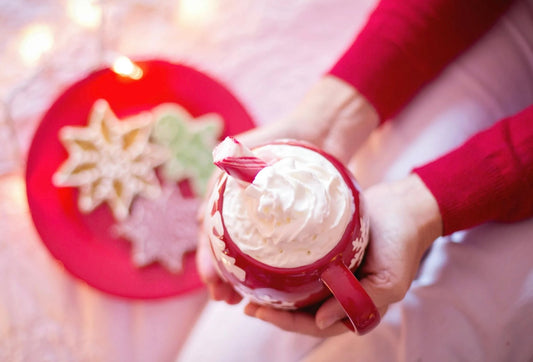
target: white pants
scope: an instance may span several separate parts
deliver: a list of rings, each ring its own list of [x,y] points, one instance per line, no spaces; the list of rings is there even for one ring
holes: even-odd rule
[[[374,332],[362,337],[347,333],[324,341],[281,331],[263,322],[244,316],[240,306],[210,303],[192,332],[178,360],[183,361],[294,361],[302,359],[311,361],[533,361],[533,218],[516,224],[487,224],[468,231],[437,240],[421,267],[420,273],[403,301],[392,306]],[[453,64],[415,99],[394,121],[386,124],[373,135],[354,160],[356,176],[364,187],[383,180],[403,178],[414,166],[422,164],[459,145],[472,134],[489,126],[502,117],[516,113],[533,102],[533,1],[519,1],[493,30]]]

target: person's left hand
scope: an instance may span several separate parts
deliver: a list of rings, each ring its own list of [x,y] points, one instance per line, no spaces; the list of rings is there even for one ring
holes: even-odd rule
[[[362,193],[363,201],[363,211],[370,219],[370,240],[363,263],[357,273],[361,283],[376,305],[382,317],[389,305],[404,298],[416,274],[423,255],[432,243],[442,232],[442,223],[438,205],[432,195],[417,175],[411,175],[403,180],[391,183],[375,185]],[[245,308],[245,313],[273,324],[285,330],[321,337],[333,336],[349,330],[343,321],[347,316],[336,299],[330,298],[323,303],[315,315],[297,311],[284,311],[249,303]]]

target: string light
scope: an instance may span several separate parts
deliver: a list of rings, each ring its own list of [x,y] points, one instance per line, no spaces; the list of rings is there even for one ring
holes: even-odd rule
[[[127,56],[119,56],[113,63],[112,70],[116,73],[122,76],[128,77],[135,80],[142,78],[143,72],[141,68],[130,60]]]
[[[7,213],[17,213],[22,211],[26,211],[28,207],[27,202],[24,179],[17,174],[13,174],[3,179],[3,186],[4,190],[1,194],[10,200],[6,204],[12,207],[10,210],[6,210]]]
[[[207,23],[214,15],[215,11],[216,0],[181,0],[178,4],[176,12],[177,20],[179,24],[187,26],[196,26]]]
[[[36,65],[45,53],[46,53],[52,49],[54,42],[53,32],[49,25],[42,24],[31,24],[22,31],[22,36],[18,47],[19,53],[24,64],[31,66]]]
[[[95,0],[68,0],[67,7],[67,14],[74,22],[83,27],[91,29],[95,29],[99,27],[102,21],[102,17],[103,13],[102,8]]]

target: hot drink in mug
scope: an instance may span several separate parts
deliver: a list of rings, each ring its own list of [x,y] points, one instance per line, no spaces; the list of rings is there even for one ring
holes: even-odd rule
[[[250,150],[229,137],[214,150],[215,163],[225,171],[218,179],[208,200],[204,222],[208,232],[211,248],[219,274],[241,294],[256,303],[284,309],[297,309],[318,303],[333,294],[343,307],[355,329],[362,335],[379,323],[379,314],[372,301],[353,274],[361,262],[368,242],[368,222],[360,209],[359,189],[352,175],[341,163],[329,154],[306,143],[293,140],[278,141]]]

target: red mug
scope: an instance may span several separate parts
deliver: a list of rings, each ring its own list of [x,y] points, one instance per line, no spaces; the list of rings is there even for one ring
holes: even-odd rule
[[[362,261],[369,235],[369,225],[360,208],[359,188],[354,178],[341,162],[322,150],[304,142],[292,140],[280,140],[269,144],[304,148],[316,153],[324,158],[337,170],[348,189],[353,201],[354,210],[340,238],[333,247],[317,260],[307,264],[294,267],[273,266],[258,260],[241,250],[228,231],[223,215],[226,186],[230,176],[224,173],[218,178],[206,205],[206,216],[204,220],[217,270],[221,277],[235,288],[238,293],[258,304],[283,309],[298,309],[317,304],[333,294],[345,311],[351,324],[346,324],[359,334],[365,334],[374,328],[380,321],[380,316],[374,304],[353,273]]]

